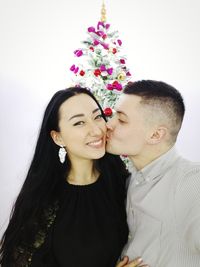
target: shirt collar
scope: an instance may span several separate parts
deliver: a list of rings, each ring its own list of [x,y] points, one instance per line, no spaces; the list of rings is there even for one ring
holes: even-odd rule
[[[158,158],[153,161],[147,165],[142,169],[138,171],[133,165],[132,174],[132,176],[135,182],[136,185],[141,184],[157,179],[161,178],[162,176],[175,160],[178,156],[178,155],[174,146],[172,148]]]

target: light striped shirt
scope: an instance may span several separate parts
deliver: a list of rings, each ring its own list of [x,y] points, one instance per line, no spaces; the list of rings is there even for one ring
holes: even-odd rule
[[[133,170],[132,177],[128,188],[127,205],[127,213],[130,232],[128,243],[124,250],[123,255],[128,255],[130,259],[141,256],[146,263],[153,267],[200,267],[200,163],[193,163],[180,157],[176,152],[174,147],[166,153],[139,171]]]

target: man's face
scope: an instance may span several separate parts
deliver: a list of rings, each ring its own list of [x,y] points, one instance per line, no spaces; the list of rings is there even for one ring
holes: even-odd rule
[[[110,119],[107,124],[108,130],[108,136],[106,150],[111,153],[121,155],[126,155],[132,158],[139,156],[140,157],[145,150],[145,148],[148,132],[147,123],[145,123],[145,118],[143,108],[140,103],[141,97],[133,95],[121,94],[120,98],[115,107],[116,112],[113,118]]]

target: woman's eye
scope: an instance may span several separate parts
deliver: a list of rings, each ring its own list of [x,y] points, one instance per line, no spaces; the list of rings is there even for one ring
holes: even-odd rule
[[[72,125],[74,126],[83,125],[84,123],[84,121],[79,121],[74,124]]]
[[[96,116],[95,119],[96,120],[97,119],[101,119],[102,118],[102,114],[100,114]]]

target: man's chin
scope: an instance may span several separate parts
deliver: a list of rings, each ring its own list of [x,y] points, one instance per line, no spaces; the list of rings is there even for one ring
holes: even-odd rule
[[[113,148],[110,144],[106,144],[106,152],[111,153],[109,154],[119,155],[121,154],[117,152],[114,148],[114,146]]]

